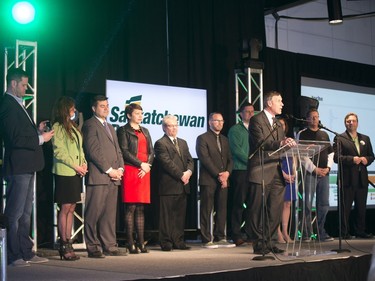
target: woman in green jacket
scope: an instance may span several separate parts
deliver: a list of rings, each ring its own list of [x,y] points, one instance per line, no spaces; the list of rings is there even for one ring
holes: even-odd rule
[[[79,259],[73,250],[71,237],[74,214],[76,203],[81,200],[82,184],[82,178],[87,172],[87,165],[82,146],[82,135],[74,121],[75,113],[75,103],[72,98],[63,96],[59,98],[54,107],[53,114],[53,129],[55,133],[52,140],[53,148],[53,166],[52,171],[54,175],[55,183],[55,201],[59,206],[60,209],[58,217],[58,229],[60,237],[60,244],[59,253],[61,259],[72,261]]]

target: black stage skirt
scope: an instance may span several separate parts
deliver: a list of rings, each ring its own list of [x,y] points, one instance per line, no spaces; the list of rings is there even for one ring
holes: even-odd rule
[[[55,195],[54,197],[55,203],[64,204],[71,203],[75,203],[79,201],[81,201],[82,183],[82,179],[81,177],[77,175],[73,176],[62,176],[54,174],[55,182]]]

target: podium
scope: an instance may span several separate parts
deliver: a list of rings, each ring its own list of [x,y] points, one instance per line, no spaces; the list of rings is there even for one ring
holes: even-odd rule
[[[319,235],[310,243],[306,243],[302,244],[302,236],[310,230],[312,231],[314,222],[316,226],[315,228],[318,234],[319,231],[315,216],[313,219],[311,215],[306,216],[307,211],[306,206],[307,200],[311,200],[314,198],[306,198],[305,194],[305,181],[306,173],[313,164],[313,162],[319,162],[320,153],[332,144],[328,141],[312,141],[300,140],[295,147],[290,148],[286,146],[281,148],[280,157],[290,159],[292,159],[286,162],[290,162],[297,163],[289,169],[290,173],[296,175],[295,182],[294,191],[297,195],[299,188],[301,192],[302,196],[298,196],[293,208],[292,206],[291,214],[294,214],[294,233],[293,242],[287,244],[286,253],[291,256],[298,256],[315,255],[320,251],[317,251],[317,242],[320,244],[320,239]],[[307,250],[303,249],[307,246]],[[298,186],[300,182],[300,188],[298,187]],[[303,198],[300,201],[299,198]]]

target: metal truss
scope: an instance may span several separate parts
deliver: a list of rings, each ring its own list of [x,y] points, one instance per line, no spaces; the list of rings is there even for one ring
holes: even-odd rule
[[[236,104],[236,120],[239,121],[239,117],[237,112],[241,105],[245,102],[251,102],[254,106],[255,112],[260,112],[263,108],[263,68],[254,68],[248,67],[244,69],[235,69],[235,82]]]

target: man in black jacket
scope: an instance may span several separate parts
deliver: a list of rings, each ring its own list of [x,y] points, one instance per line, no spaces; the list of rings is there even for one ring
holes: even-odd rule
[[[187,196],[190,192],[189,181],[194,169],[194,163],[186,141],[177,137],[178,128],[177,117],[172,115],[166,115],[163,119],[162,125],[165,135],[155,143],[155,155],[158,162],[160,172],[159,177],[160,212],[159,225],[159,238],[162,251],[170,251],[173,249],[187,250],[191,248],[184,243],[184,232],[187,202]]]
[[[230,247],[235,247],[235,244],[229,243],[226,239],[227,200],[229,183],[229,177],[233,168],[233,162],[228,139],[220,133],[223,127],[224,121],[221,113],[214,112],[209,115],[209,131],[197,137],[196,147],[196,151],[201,164],[199,181],[200,187],[200,223],[203,247],[207,248]],[[214,226],[213,235],[211,235],[211,213],[215,211],[214,220]]]
[[[42,148],[42,144],[49,141],[55,132],[44,132],[46,121],[41,122],[38,128],[23,105],[23,97],[25,96],[28,85],[28,76],[26,72],[19,68],[10,70],[7,75],[7,90],[1,99],[0,104],[0,127],[5,149],[3,168],[4,176],[7,182],[6,191],[6,200],[5,215],[8,220],[8,230],[7,234],[8,244],[8,263],[13,266],[20,267],[28,266],[32,263],[39,263],[49,261],[47,259],[36,256],[32,251],[33,243],[29,236],[33,198],[33,192],[35,172],[40,171],[44,168],[44,158]]]
[[[341,197],[342,215],[342,233],[344,238],[350,238],[349,229],[349,218],[353,201],[356,213],[354,226],[355,235],[360,238],[372,238],[373,235],[365,232],[366,224],[366,206],[368,191],[368,173],[367,168],[374,160],[374,155],[370,139],[367,135],[364,135],[357,132],[358,124],[358,116],[354,113],[348,113],[344,119],[346,131],[334,139],[334,159],[337,164],[339,156],[340,157],[342,168],[340,172],[342,179]],[[338,144],[339,142],[341,154],[339,155]]]
[[[282,208],[284,200],[285,184],[281,169],[280,160],[280,153],[270,154],[282,147],[295,146],[296,144],[293,139],[285,137],[284,131],[281,126],[275,118],[275,116],[281,114],[283,106],[282,98],[280,93],[275,91],[270,91],[264,95],[264,110],[252,118],[249,127],[249,137],[250,155],[253,155],[248,164],[248,180],[250,183],[250,202],[249,206],[250,222],[250,228],[255,239],[253,243],[254,254],[266,254],[272,251],[274,253],[281,253],[285,251],[276,247],[272,240],[281,221]],[[262,208],[264,208],[265,215],[262,222]],[[263,221],[266,227],[263,229]],[[262,148],[257,151],[261,146]]]

